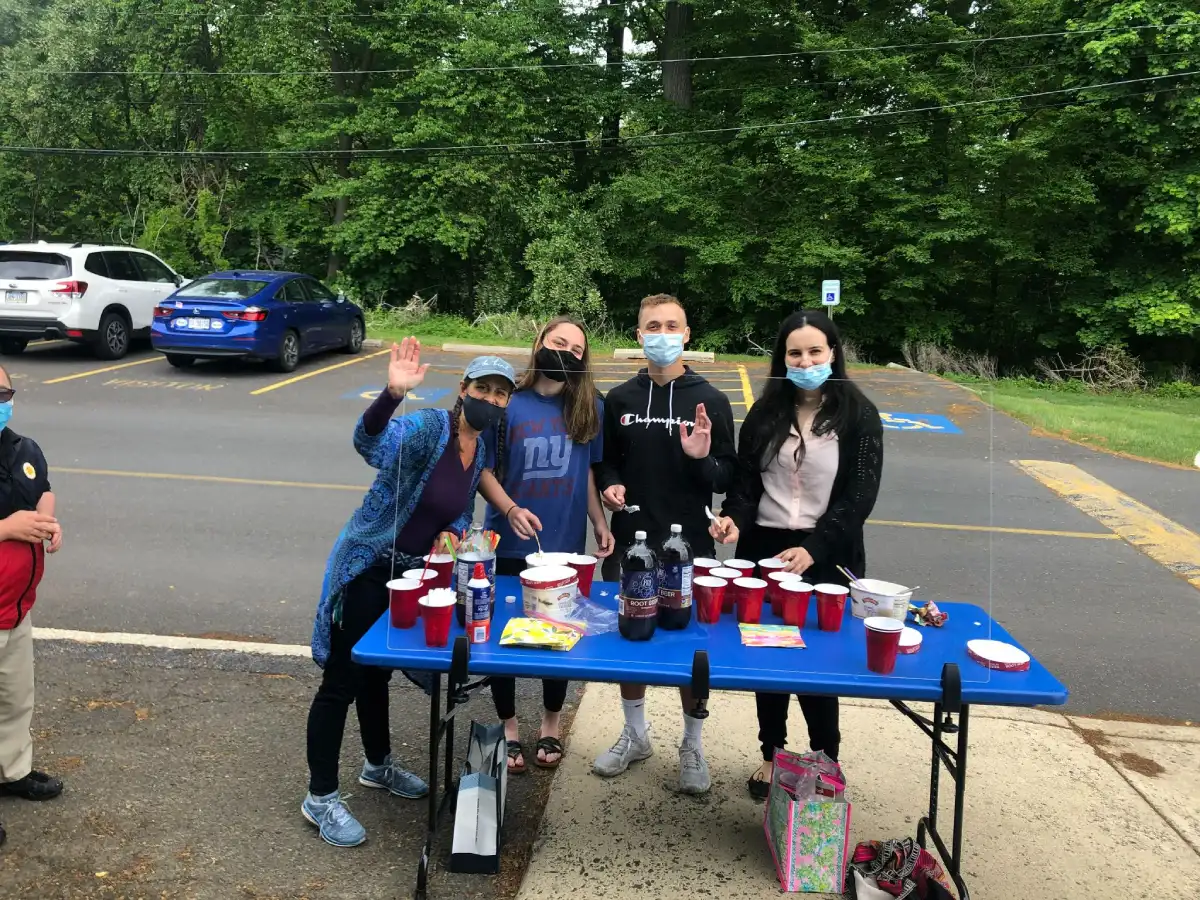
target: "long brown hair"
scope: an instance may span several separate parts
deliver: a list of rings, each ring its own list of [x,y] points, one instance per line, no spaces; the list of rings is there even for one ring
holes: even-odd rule
[[[579,329],[584,336],[584,347],[582,361],[584,368],[583,373],[576,379],[567,378],[563,391],[563,418],[568,436],[574,443],[587,444],[600,433],[600,420],[596,402],[598,395],[591,369],[590,348],[586,330],[581,322],[570,316],[563,315],[552,319],[543,326],[533,344],[528,364],[516,387],[517,391],[531,389],[538,377],[536,355],[550,332],[560,325],[569,324]]]

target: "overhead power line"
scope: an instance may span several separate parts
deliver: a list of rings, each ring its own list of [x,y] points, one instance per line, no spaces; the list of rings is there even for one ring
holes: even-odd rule
[[[14,74],[53,76],[114,76],[152,78],[163,77],[308,77],[416,74],[451,74],[572,69],[601,69],[613,67],[661,66],[670,63],[688,62],[692,63],[725,62],[907,50],[927,50],[941,47],[1062,37],[1106,33],[1183,28],[1200,28],[1200,22],[1156,25],[1142,25],[1114,28],[1081,29],[1068,31],[999,36],[918,43],[818,49],[758,54],[706,56],[657,60],[629,58],[616,62],[600,62],[545,63],[493,66],[442,67],[437,66],[378,69],[318,70],[235,70],[231,71],[179,70],[146,71],[132,70],[111,70],[33,69]]]
[[[267,157],[286,158],[330,158],[335,157],[382,158],[421,154],[466,153],[472,151],[512,152],[558,148],[585,148],[598,143],[593,137],[576,139],[529,141],[523,142],[341,150],[315,148],[303,150],[239,150],[225,151],[40,147],[0,145],[0,151],[12,154],[129,157],[210,158],[214,159]],[[808,126],[888,119],[901,116],[1019,101],[1200,75],[1200,69],[1186,72],[1086,85],[1001,97],[804,120],[796,120],[625,136],[620,139],[627,146],[640,146],[647,142],[664,143],[668,139],[768,131]],[[1148,92],[1140,91],[1132,95],[1140,95]]]

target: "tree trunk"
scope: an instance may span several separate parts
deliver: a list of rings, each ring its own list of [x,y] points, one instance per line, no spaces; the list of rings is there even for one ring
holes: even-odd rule
[[[624,49],[625,14],[626,4],[625,0],[603,0],[602,7],[607,20],[607,33],[605,45],[605,53],[607,65],[606,79],[609,95],[607,99],[608,111],[602,122],[602,143],[606,145],[614,145],[619,141],[621,121]]]
[[[690,109],[692,105],[692,83],[688,41],[693,11],[690,3],[677,0],[668,0],[666,5],[665,34],[662,51],[664,60],[674,60],[663,64],[663,91],[665,99],[683,109]]]

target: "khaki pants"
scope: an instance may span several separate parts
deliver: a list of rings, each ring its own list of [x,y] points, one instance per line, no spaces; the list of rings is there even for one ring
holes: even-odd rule
[[[34,703],[34,677],[32,625],[30,616],[26,616],[22,623],[12,630],[0,632],[0,783],[20,780],[30,773],[32,765],[32,739],[30,728]]]

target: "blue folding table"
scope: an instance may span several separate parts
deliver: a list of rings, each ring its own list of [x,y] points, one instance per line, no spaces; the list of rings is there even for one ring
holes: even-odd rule
[[[1025,672],[992,671],[967,656],[966,641],[979,637],[1018,643],[982,609],[970,604],[941,603],[950,620],[941,628],[922,628],[923,645],[917,654],[899,656],[894,673],[879,676],[867,670],[864,625],[847,611],[840,632],[819,632],[813,602],[802,632],[806,649],[744,647],[735,618],[727,614],[713,626],[694,622],[684,631],[658,630],[650,641],[630,642],[613,633],[583,637],[570,652],[499,646],[499,638],[508,619],[521,613],[520,603],[505,603],[505,596],[521,596],[518,578],[497,577],[495,610],[489,643],[472,645],[457,624],[452,625],[450,647],[426,648],[423,628],[392,629],[386,613],[353,648],[353,660],[366,665],[431,672],[428,831],[418,870],[415,897],[426,900],[429,859],[440,816],[453,802],[453,718],[459,706],[492,675],[691,687],[697,706],[692,715],[706,717],[710,689],[832,695],[889,700],[932,740],[929,809],[918,825],[918,841],[925,847],[927,835],[933,840],[963,900],[970,900],[961,867],[969,714],[971,704],[1022,706],[1065,704],[1069,691],[1035,658]],[[955,785],[952,842],[948,848],[937,828],[940,771],[943,765]],[[595,582],[591,599],[615,610],[617,585]],[[932,718],[921,716],[905,704],[922,700],[934,703]],[[439,798],[438,776],[439,748],[444,738],[444,790]],[[445,713],[441,711],[442,674],[448,675]],[[765,607],[763,623],[781,623]],[[957,735],[953,747],[943,737]]]

